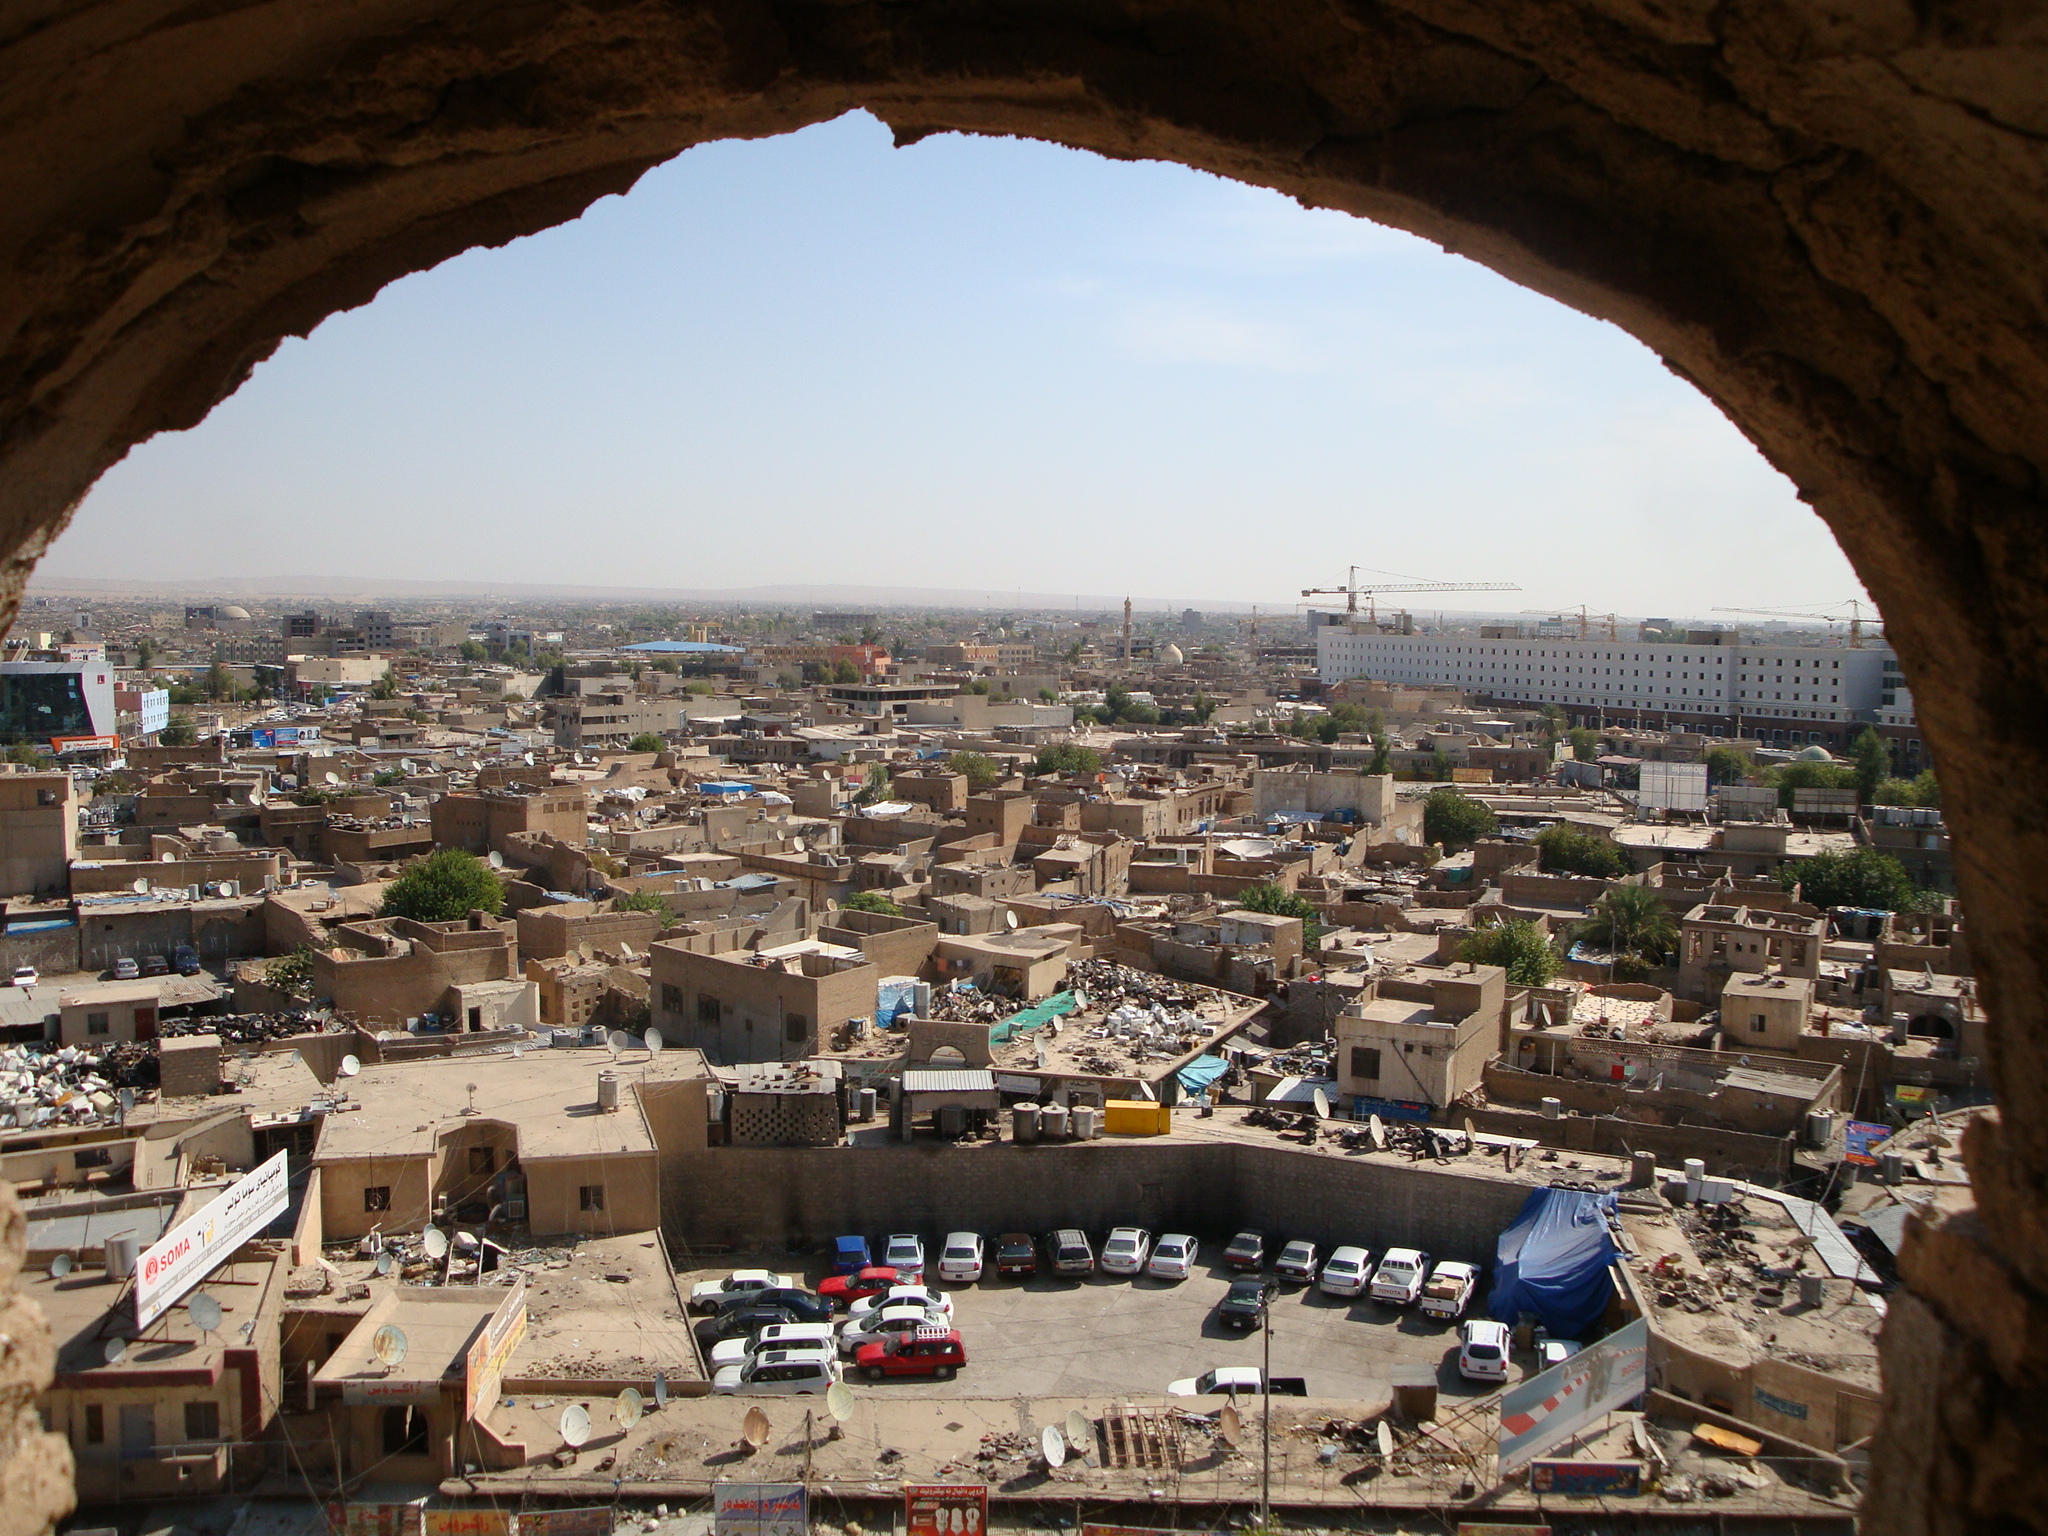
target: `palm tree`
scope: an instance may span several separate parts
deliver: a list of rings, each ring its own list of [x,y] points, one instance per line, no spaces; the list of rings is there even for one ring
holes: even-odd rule
[[[1579,937],[1611,951],[1619,967],[1626,960],[1648,970],[1678,946],[1679,931],[1670,911],[1655,888],[1640,884],[1625,884],[1611,887],[1597,900],[1588,919],[1579,929]]]

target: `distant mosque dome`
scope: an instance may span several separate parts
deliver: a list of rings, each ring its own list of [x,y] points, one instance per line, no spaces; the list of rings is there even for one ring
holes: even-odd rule
[[[1797,759],[1802,761],[1833,762],[1833,755],[1817,743],[1806,747],[1797,754]]]
[[[1162,665],[1176,667],[1184,664],[1185,659],[1184,654],[1177,645],[1170,642],[1159,652],[1159,659]]]
[[[238,605],[226,605],[219,610],[219,617],[228,620],[248,621],[252,616],[247,609]]]

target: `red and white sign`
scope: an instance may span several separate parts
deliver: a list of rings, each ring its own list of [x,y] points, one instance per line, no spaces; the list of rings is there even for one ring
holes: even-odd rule
[[[263,1165],[235,1182],[205,1207],[175,1225],[137,1259],[135,1297],[138,1328],[145,1327],[199,1283],[249,1239],[289,1208],[287,1153],[280,1151]]]

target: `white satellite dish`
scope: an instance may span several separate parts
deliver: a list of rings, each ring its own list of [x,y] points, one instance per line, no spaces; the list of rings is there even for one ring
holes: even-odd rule
[[[636,953],[630,945],[622,942],[619,947],[621,959],[629,964],[637,959]]]
[[[487,856],[487,860],[490,866],[495,869],[502,869],[505,863],[502,853],[492,849]]]
[[[768,1442],[772,1427],[765,1412],[756,1406],[749,1409],[743,1420],[741,1434],[742,1441],[752,1450],[758,1450]]]
[[[651,1056],[659,1056],[665,1043],[658,1028],[649,1026],[642,1037],[644,1046]]]
[[[70,1254],[59,1254],[51,1261],[48,1272],[51,1279],[60,1280],[67,1276],[72,1270],[75,1262]]]
[[[1043,1431],[1041,1437],[1041,1448],[1044,1459],[1049,1469],[1056,1469],[1063,1465],[1067,1455],[1067,1444],[1058,1426],[1047,1425]]]
[[[1319,1086],[1313,1090],[1313,1102],[1315,1113],[1319,1119],[1328,1119],[1330,1114],[1330,1106],[1327,1092]]]
[[[623,1430],[631,1430],[640,1420],[644,1411],[644,1401],[641,1393],[636,1388],[628,1387],[620,1392],[615,1400],[613,1416]]]
[[[119,1365],[126,1357],[128,1341],[118,1336],[107,1339],[103,1351],[103,1358],[108,1365]]]
[[[522,761],[525,766],[532,766],[535,764],[535,756],[531,751],[527,751],[522,754]]]
[[[323,776],[325,783],[331,786],[339,786],[342,782],[340,777],[336,772],[328,771]]]
[[[130,887],[131,891],[138,894],[145,893],[150,889],[148,878],[138,878],[132,882]]]
[[[1375,1112],[1369,1118],[1369,1132],[1376,1150],[1385,1150],[1387,1144],[1384,1123]]]
[[[198,1292],[193,1295],[187,1305],[188,1315],[194,1326],[202,1333],[212,1333],[220,1328],[224,1314],[220,1302],[205,1292]]]
[[[424,1251],[430,1259],[440,1259],[448,1253],[449,1243],[447,1235],[438,1228],[430,1225],[423,1230],[422,1241]]]
[[[1016,930],[1019,926],[1019,919],[1017,914],[1014,910],[1006,909],[1005,914],[1005,921],[1007,929]]]
[[[657,1370],[654,1380],[654,1395],[657,1408],[663,1408],[667,1405],[669,1395],[667,1378],[664,1370]],[[830,1394],[828,1389],[828,1403]]]
[[[607,1047],[614,1058],[630,1047],[631,1041],[629,1036],[623,1031],[615,1030],[610,1032],[607,1038]]]
[[[1072,1454],[1084,1459],[1094,1440],[1093,1425],[1086,1415],[1077,1410],[1071,1410],[1065,1419],[1065,1436]]]
[[[586,965],[594,960],[594,952],[590,944],[586,941],[582,941],[577,944],[576,950],[579,960]]]
[[[343,1056],[337,1068],[338,1075],[345,1078],[357,1076],[360,1072],[362,1064],[357,1056],[351,1053]]]
[[[1380,1456],[1384,1459],[1391,1456],[1394,1448],[1391,1430],[1383,1419],[1376,1427],[1376,1440]]]
[[[396,1261],[391,1253],[387,1250],[378,1253],[374,1265],[375,1272],[380,1277],[389,1275],[396,1266]]]
[[[854,1413],[855,1402],[854,1393],[841,1382],[835,1382],[826,1391],[826,1406],[834,1420],[840,1423],[848,1422]]]
[[[588,1441],[592,1430],[591,1418],[586,1408],[579,1404],[572,1404],[562,1412],[559,1422],[559,1431],[562,1441],[572,1448],[579,1448]]]
[[[799,854],[806,852],[807,845],[803,837],[799,836],[792,839],[792,851]]]
[[[408,776],[412,776],[416,771],[415,765],[412,760],[408,759],[401,759],[398,765],[402,772]]]
[[[388,1368],[396,1368],[406,1358],[408,1342],[404,1329],[388,1323],[377,1330],[372,1339],[372,1352],[380,1363]]]

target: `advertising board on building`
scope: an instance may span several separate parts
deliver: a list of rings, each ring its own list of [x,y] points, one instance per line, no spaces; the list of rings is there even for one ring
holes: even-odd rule
[[[59,755],[70,752],[107,751],[118,750],[121,744],[118,735],[69,735],[65,736],[53,736],[50,741],[51,752]]]
[[[1708,769],[1706,763],[1689,763],[1646,761],[1640,767],[1638,804],[1644,809],[1660,809],[1684,812],[1706,812],[1709,800]]]
[[[1894,1134],[1893,1128],[1886,1124],[1850,1120],[1846,1125],[1844,1162],[1860,1166],[1875,1166],[1878,1160],[1874,1150]]]
[[[1641,1318],[1503,1394],[1500,1407],[1499,1468],[1503,1475],[1536,1459],[1582,1431],[1596,1418],[1623,1406],[1642,1394],[1647,1384],[1648,1322]]]
[[[1600,1462],[1540,1459],[1531,1463],[1529,1487],[1532,1493],[1583,1496],[1637,1496],[1642,1487],[1642,1468],[1639,1462]]]
[[[146,1327],[285,1210],[289,1204],[287,1154],[282,1151],[231,1185],[204,1208],[176,1224],[138,1258],[135,1276],[135,1301],[138,1327]]]
[[[769,1483],[721,1483],[714,1486],[714,1529],[717,1536],[806,1536],[808,1524],[806,1490],[802,1484]]]
[[[1402,1101],[1359,1095],[1353,1097],[1351,1112],[1353,1119],[1363,1121],[1376,1114],[1383,1120],[1395,1120],[1407,1122],[1426,1123],[1434,1112],[1429,1104],[1416,1101]]]
[[[399,1405],[432,1406],[440,1401],[439,1382],[403,1378],[393,1379],[367,1377],[344,1380],[342,1393],[343,1401],[347,1406],[395,1406]]]
[[[424,1511],[423,1536],[513,1536],[515,1518],[510,1510],[479,1508],[430,1508]]]
[[[328,1507],[328,1525],[334,1536],[421,1536],[423,1509],[418,1503],[354,1503]]]
[[[611,1536],[613,1529],[613,1511],[608,1507],[584,1507],[584,1508],[524,1511],[519,1514],[517,1536]]]
[[[962,1485],[906,1485],[903,1490],[906,1510],[906,1536],[981,1536],[987,1521],[988,1491],[986,1484]]]
[[[525,1335],[528,1319],[525,1276],[521,1276],[469,1348],[466,1357],[466,1416],[472,1420],[487,1411],[496,1397],[508,1360]]]

